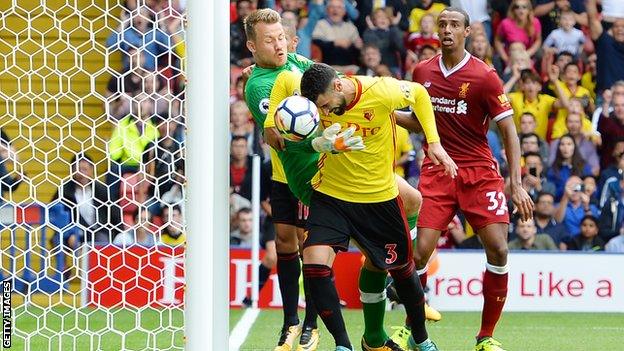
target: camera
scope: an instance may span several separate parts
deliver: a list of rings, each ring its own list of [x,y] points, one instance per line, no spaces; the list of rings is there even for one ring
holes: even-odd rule
[[[584,192],[585,188],[584,184],[579,184],[575,186],[574,189],[575,192]]]
[[[532,176],[537,177],[537,171],[536,167],[530,167],[529,170],[529,174]]]

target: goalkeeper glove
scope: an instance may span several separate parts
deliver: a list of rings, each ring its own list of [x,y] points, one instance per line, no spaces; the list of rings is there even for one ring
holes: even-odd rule
[[[312,140],[312,146],[314,150],[320,153],[355,151],[358,150],[363,150],[365,147],[361,136],[352,136],[355,131],[355,127],[352,126],[340,132],[341,127],[339,123],[336,123],[323,130],[322,136],[317,137]]]

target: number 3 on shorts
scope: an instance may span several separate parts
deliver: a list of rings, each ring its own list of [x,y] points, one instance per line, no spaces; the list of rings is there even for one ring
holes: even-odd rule
[[[489,203],[487,210],[492,211],[496,210],[495,215],[503,215],[508,212],[507,201],[504,193],[495,191],[491,191],[486,193],[486,197],[488,197]]]
[[[386,264],[391,264],[395,262],[398,256],[395,250],[397,245],[395,244],[386,244],[385,247],[389,256],[389,257],[385,259]]]

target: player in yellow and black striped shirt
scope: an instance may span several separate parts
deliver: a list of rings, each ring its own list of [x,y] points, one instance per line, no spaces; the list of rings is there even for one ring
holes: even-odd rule
[[[304,244],[304,275],[309,279],[311,291],[320,315],[336,341],[337,350],[350,350],[351,346],[345,329],[335,288],[331,279],[331,269],[336,251],[346,250],[350,239],[354,239],[367,258],[367,270],[381,272],[389,270],[394,280],[397,293],[404,303],[412,328],[412,335],[415,343],[432,350],[437,350],[428,337],[424,325],[424,295],[411,258],[411,241],[393,170],[396,134],[393,110],[410,106],[418,118],[429,144],[429,157],[444,165],[445,171],[454,176],[457,167],[441,146],[428,93],[420,84],[388,78],[353,77],[340,79],[331,67],[323,64],[313,64],[304,74],[301,81],[301,94],[317,104],[322,115],[321,122],[324,127],[339,123],[344,127],[356,128],[355,134],[362,137],[366,146],[364,150],[340,154],[323,154],[319,162],[319,171],[313,179],[314,192],[312,196],[307,238]],[[374,291],[368,291],[364,298],[374,299],[383,294],[383,285]],[[362,345],[365,350],[371,349],[362,339]]]

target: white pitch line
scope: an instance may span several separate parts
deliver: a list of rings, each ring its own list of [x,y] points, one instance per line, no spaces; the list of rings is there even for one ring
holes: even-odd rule
[[[259,309],[255,308],[247,308],[241,318],[234,328],[230,334],[229,343],[229,351],[238,351],[246,339],[248,334],[256,319],[260,311]]]

